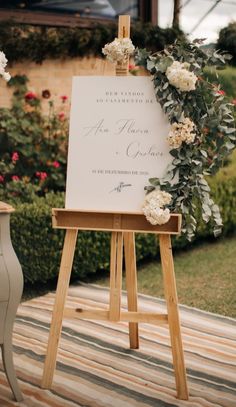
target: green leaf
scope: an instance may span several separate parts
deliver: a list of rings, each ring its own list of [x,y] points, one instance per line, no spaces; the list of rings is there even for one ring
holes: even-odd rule
[[[211,216],[211,212],[212,214],[210,207],[206,204],[202,204],[202,208],[205,214]]]
[[[158,178],[150,178],[149,181],[151,185],[155,186],[159,186],[160,184],[160,179]]]
[[[235,148],[235,144],[234,144],[229,141],[227,142],[226,142],[225,146],[226,146],[228,150],[234,149]]]
[[[155,64],[153,60],[148,59],[147,62],[147,70],[152,71],[155,66]]]
[[[208,156],[208,155],[206,151],[201,149],[200,152],[206,159]]]
[[[236,129],[232,127],[230,128],[226,128],[225,131],[226,134],[235,133],[236,131]]]
[[[163,107],[165,108],[173,104],[173,101],[171,100],[169,101],[164,103]]]

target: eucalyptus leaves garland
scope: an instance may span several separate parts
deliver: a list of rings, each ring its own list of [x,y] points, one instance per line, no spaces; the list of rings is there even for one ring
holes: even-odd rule
[[[183,225],[182,232],[186,234],[189,240],[193,237],[197,226],[196,218],[200,208],[203,221],[212,225],[215,236],[220,234],[223,226],[219,208],[210,197],[210,188],[205,177],[216,173],[236,146],[236,137],[233,113],[233,105],[227,102],[222,92],[204,78],[204,68],[208,66],[219,68],[224,67],[225,61],[230,55],[222,55],[215,51],[210,54],[205,53],[199,46],[202,40],[196,40],[192,43],[178,42],[153,55],[144,49],[137,49],[135,59],[136,64],[148,70],[152,76],[156,97],[164,112],[168,116],[170,123],[174,129],[181,128],[183,122],[187,120],[194,125],[194,136],[185,139],[170,150],[173,160],[162,179],[154,178],[149,180],[150,184],[144,188],[149,192],[157,189],[171,194],[173,200],[166,207],[172,212],[183,213]],[[168,70],[174,63],[178,69],[181,63],[183,69],[187,68],[189,75],[188,89],[185,91],[185,83],[178,87],[168,74]]]

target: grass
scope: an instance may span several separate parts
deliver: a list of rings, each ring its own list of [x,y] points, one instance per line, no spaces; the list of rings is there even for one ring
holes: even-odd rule
[[[198,308],[208,311],[236,318],[236,236],[230,238],[226,238],[202,245],[200,245],[188,251],[176,253],[174,259],[179,303]],[[143,265],[138,268],[138,292],[164,298],[160,261],[159,260]],[[109,281],[108,276],[101,276],[92,282],[102,285],[109,285]]]
[[[236,172],[236,151],[235,149],[229,157],[229,161],[228,165],[220,169],[220,170],[214,177],[214,178],[218,184],[226,179],[232,178],[235,176]]]

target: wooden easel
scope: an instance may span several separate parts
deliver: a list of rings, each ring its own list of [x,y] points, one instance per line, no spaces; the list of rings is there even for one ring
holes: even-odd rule
[[[157,324],[167,323],[169,326],[177,393],[177,399],[188,400],[188,392],[179,317],[178,306],[171,242],[171,235],[179,234],[181,229],[181,214],[172,214],[169,222],[161,226],[154,226],[149,223],[142,214],[88,212],[63,209],[53,209],[53,227],[66,229],[66,233],[62,255],[50,332],[42,382],[42,388],[50,389],[52,385],[62,324],[63,317],[82,319],[109,320],[114,322],[123,321],[129,322],[129,329],[130,349],[139,349],[138,323],[143,322]],[[101,310],[65,309],[65,304],[71,273],[78,230],[111,231],[110,276],[110,302],[108,311]],[[161,314],[146,312],[138,312],[137,295],[137,280],[135,246],[135,232],[154,233],[159,235],[160,248],[164,285],[165,296],[167,305],[167,314]],[[121,313],[122,264],[123,256],[123,246],[124,246],[128,311]],[[130,16],[120,16],[118,34],[119,38],[130,37]],[[117,66],[116,75],[126,75],[128,71],[128,62]]]

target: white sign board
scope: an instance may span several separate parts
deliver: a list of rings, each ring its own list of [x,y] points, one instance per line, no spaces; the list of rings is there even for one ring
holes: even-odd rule
[[[161,177],[172,159],[169,153],[169,147],[166,139],[169,131],[169,123],[156,100],[152,80],[148,77],[93,77],[81,77],[73,78],[67,175],[66,196],[66,209],[89,210],[111,212],[141,212],[141,208],[145,195],[144,186],[148,184],[148,179],[152,177]]]

